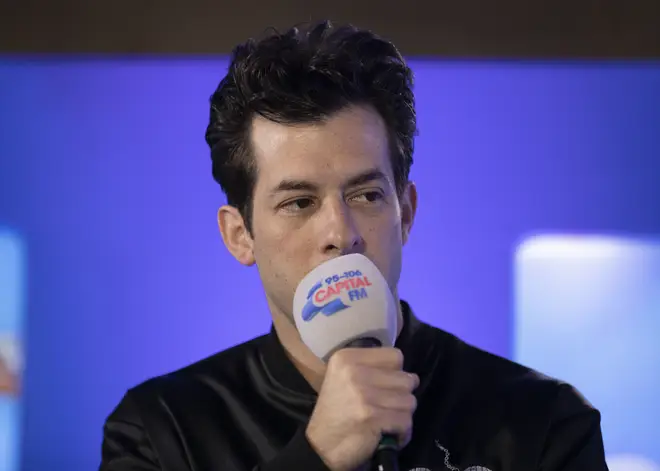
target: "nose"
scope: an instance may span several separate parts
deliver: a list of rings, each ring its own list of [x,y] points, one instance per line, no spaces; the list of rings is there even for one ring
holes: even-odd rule
[[[325,255],[339,256],[354,253],[363,253],[365,246],[364,240],[360,233],[353,215],[350,209],[343,200],[338,202],[327,203],[321,215],[320,238],[321,248]]]

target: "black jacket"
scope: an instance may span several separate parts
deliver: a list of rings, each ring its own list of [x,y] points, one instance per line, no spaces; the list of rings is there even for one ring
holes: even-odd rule
[[[287,357],[273,329],[270,333],[224,351],[173,373],[151,379],[129,390],[105,423],[100,471],[328,471],[307,441],[303,430],[315,404],[315,393]],[[421,381],[416,393],[419,404],[414,416],[413,439],[400,453],[400,471],[560,471],[607,471],[600,428],[600,414],[573,387],[471,346],[443,331],[417,320],[406,303],[402,303],[405,323],[396,345],[404,354],[406,371],[418,373]]]

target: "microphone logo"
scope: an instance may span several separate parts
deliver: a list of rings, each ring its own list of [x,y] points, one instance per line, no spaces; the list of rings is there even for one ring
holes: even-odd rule
[[[302,319],[306,322],[310,321],[319,313],[330,316],[349,307],[358,301],[369,297],[369,288],[373,284],[358,270],[334,274],[316,283],[309,291],[307,295],[307,300],[302,310]]]

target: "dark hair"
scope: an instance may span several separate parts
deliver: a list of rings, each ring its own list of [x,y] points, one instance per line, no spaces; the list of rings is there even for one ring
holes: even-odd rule
[[[234,49],[228,71],[211,98],[210,120],[206,133],[206,140],[211,150],[213,176],[226,194],[228,204],[237,207],[251,232],[252,199],[257,173],[249,142],[249,129],[254,116],[259,115],[276,122],[289,124],[319,121],[350,105],[370,105],[380,113],[388,129],[392,151],[392,161],[397,193],[401,194],[407,182],[413,159],[413,144],[416,127],[412,72],[394,45],[370,32],[350,26],[335,27],[327,20],[304,30],[295,27],[282,34],[276,32],[258,41],[250,40]]]

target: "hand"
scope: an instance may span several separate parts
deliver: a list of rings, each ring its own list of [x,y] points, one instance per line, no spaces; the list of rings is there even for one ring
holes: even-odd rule
[[[353,471],[367,461],[375,451],[383,433],[391,433],[399,438],[400,447],[407,445],[411,437],[412,415],[417,405],[415,396],[411,392],[420,384],[417,375],[402,371],[403,356],[400,350],[393,348],[348,348],[337,351],[330,359],[317,402],[306,431],[308,441],[330,469],[334,471]]]

